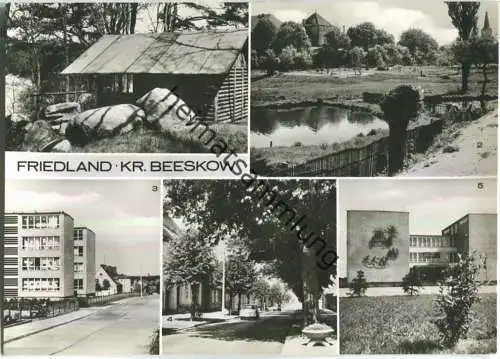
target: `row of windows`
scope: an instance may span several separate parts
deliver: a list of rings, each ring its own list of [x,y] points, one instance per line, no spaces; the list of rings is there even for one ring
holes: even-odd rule
[[[59,278],[23,278],[22,281],[22,291],[60,291],[60,282]]]
[[[83,268],[84,264],[81,262],[75,262],[74,265],[74,272],[83,272]]]
[[[23,215],[22,218],[22,229],[31,229],[52,228],[59,228],[60,223],[59,222],[59,215]]]
[[[74,279],[74,290],[81,290],[85,289],[83,287],[83,279]]]
[[[22,270],[59,270],[61,267],[61,262],[60,257],[23,257],[22,260]]]
[[[456,247],[456,242],[455,238],[451,237],[422,237],[410,236],[410,247],[429,248]]]
[[[74,229],[73,236],[73,240],[83,240],[83,230],[81,229],[76,229],[75,231]]]
[[[32,250],[60,250],[60,236],[45,236],[43,237],[22,237],[22,248]]]
[[[410,262],[419,263],[436,263],[445,261],[453,263],[458,261],[458,255],[456,252],[446,253],[442,253],[443,255],[442,257],[440,252],[410,252]]]
[[[84,255],[84,251],[83,246],[74,246],[74,256],[82,256]]]

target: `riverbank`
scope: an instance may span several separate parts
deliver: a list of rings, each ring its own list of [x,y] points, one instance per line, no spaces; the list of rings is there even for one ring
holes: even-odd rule
[[[340,77],[324,75],[319,76],[315,71],[305,72],[290,72],[272,76],[265,76],[262,71],[252,71],[251,98],[252,106],[259,106],[276,104],[286,102],[317,101],[317,99],[328,99],[336,101],[355,100],[361,100],[363,92],[385,93],[397,86],[403,84],[412,84],[417,85],[424,89],[426,96],[433,95],[458,93],[461,85],[461,79],[460,72],[444,67],[428,66],[426,67],[404,67],[386,71],[378,71],[374,70],[365,76]],[[479,96],[482,84],[482,74],[478,71],[471,71],[469,82],[470,91],[466,94]],[[497,69],[491,69],[487,91],[488,95],[497,95],[498,81]],[[368,107],[374,104],[362,103]]]
[[[293,166],[301,164],[322,156],[340,152],[347,149],[355,149],[364,147],[389,135],[389,129],[375,129],[364,135],[360,134],[353,138],[347,141],[336,143],[324,143],[316,145],[298,145],[289,147],[279,146],[263,148],[251,148],[251,158],[252,162],[263,161],[270,172],[278,169],[282,166]],[[408,130],[418,127],[427,125],[438,118],[427,113],[416,121],[410,123]],[[337,102],[325,101],[325,105],[338,106]]]

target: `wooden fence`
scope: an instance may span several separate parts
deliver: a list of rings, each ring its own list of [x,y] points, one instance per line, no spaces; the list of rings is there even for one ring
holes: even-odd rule
[[[350,177],[371,177],[379,175],[386,175],[388,163],[388,137],[384,137],[364,147],[352,149],[348,149],[311,160],[305,163],[282,170],[274,172],[271,176],[284,177],[292,176],[299,177],[317,176]],[[409,153],[417,153],[424,152],[432,142],[436,135],[440,133],[442,129],[444,120],[436,120],[429,124],[411,129],[407,133],[405,159]]]

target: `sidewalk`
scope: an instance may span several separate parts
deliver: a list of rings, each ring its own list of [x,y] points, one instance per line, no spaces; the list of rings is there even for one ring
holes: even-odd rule
[[[75,321],[82,319],[101,310],[108,308],[113,305],[122,303],[130,300],[132,298],[124,298],[124,299],[107,304],[109,305],[91,307],[87,308],[82,308],[76,311],[50,318],[37,320],[34,320],[28,323],[10,327],[4,329],[4,343],[8,343],[20,339]]]
[[[21,325],[10,327],[4,329],[4,343],[7,343],[16,340],[48,330],[86,317],[104,308],[102,306],[97,308],[88,308],[80,309],[76,311],[51,318],[37,320]]]
[[[232,322],[237,321],[240,319],[236,316],[223,315],[221,312],[212,312],[210,313],[203,313],[200,320],[192,321],[190,319],[190,314],[178,314],[166,315],[162,316],[162,328],[166,329],[179,330],[184,330],[196,327],[203,325],[218,324],[222,322]]]

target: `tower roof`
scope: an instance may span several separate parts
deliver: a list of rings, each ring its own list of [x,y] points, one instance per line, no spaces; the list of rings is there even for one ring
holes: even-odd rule
[[[315,25],[328,27],[332,27],[333,25],[316,12],[314,12],[314,13],[304,20],[304,23],[308,25]]]
[[[485,17],[484,22],[483,29],[491,29],[490,26],[489,20],[488,11],[485,12]]]

